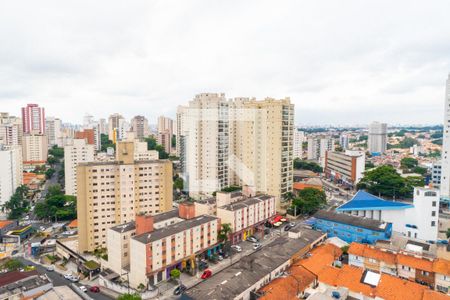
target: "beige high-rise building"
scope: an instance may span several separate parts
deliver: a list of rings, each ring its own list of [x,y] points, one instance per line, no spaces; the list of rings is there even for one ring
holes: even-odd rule
[[[164,131],[166,132],[158,132],[157,136],[157,140],[158,144],[162,145],[164,149],[164,151],[168,153],[169,155],[172,151],[172,136],[168,130]]]
[[[157,127],[158,132],[164,132],[168,131],[171,135],[175,134],[174,129],[175,131],[173,120],[167,117],[161,116],[159,116],[158,119],[158,129]]]
[[[6,202],[10,200],[10,198],[14,193],[17,187],[22,184],[23,176],[22,151],[21,146],[6,146],[0,144],[0,205],[2,205]]]
[[[43,162],[47,161],[48,155],[48,140],[46,135],[36,134],[27,134],[23,136],[22,149],[23,161],[30,162]]]
[[[180,161],[186,185],[191,196],[199,198],[230,185],[253,186],[260,192],[275,196],[278,210],[281,206],[280,202],[286,193],[292,191],[293,177],[293,146],[294,124],[294,107],[289,98],[278,100],[268,98],[261,101],[247,98],[226,99],[224,94],[199,94],[187,106],[178,108],[177,115],[177,151],[180,156]]]
[[[261,101],[254,99],[238,98],[230,103],[229,123],[230,133],[230,155],[229,159],[230,173],[230,181],[233,185],[242,186],[246,185],[255,187],[256,191],[275,196],[278,210],[285,194],[292,191],[293,179],[293,153],[294,131],[294,107],[289,98],[278,100],[267,98]]]
[[[86,162],[93,162],[94,160],[95,146],[87,143],[85,139],[74,139],[72,144],[68,145],[64,147],[64,154],[65,188],[65,193],[68,195],[72,195],[77,196],[77,191],[76,168],[79,163]]]
[[[144,137],[148,137],[150,133],[148,124],[148,120],[143,116],[135,116],[131,121],[131,131],[134,132],[135,138],[140,139],[140,140],[146,138]]]
[[[135,160],[134,142],[117,143],[117,160],[113,162],[93,162],[79,164],[77,168],[77,203],[79,251],[92,251],[96,248],[106,246],[106,234],[108,229],[113,226],[134,220],[137,214],[148,214],[152,215],[172,209],[173,185],[172,163],[167,160],[149,160],[139,161]]]

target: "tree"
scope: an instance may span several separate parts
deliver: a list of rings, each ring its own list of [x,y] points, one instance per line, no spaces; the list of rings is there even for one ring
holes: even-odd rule
[[[60,148],[55,145],[50,149],[49,148],[48,154],[54,157],[54,158],[59,159],[64,158],[64,148]]]
[[[395,168],[389,165],[383,165],[367,172],[357,185],[357,189],[364,189],[373,194],[390,198],[398,197],[403,198],[412,196],[414,186],[424,186],[423,177],[412,177],[402,178]]]
[[[9,271],[14,271],[23,268],[24,266],[22,262],[16,259],[11,259],[4,263],[3,268],[5,268]]]
[[[412,169],[417,166],[418,166],[418,160],[410,157],[406,157],[401,159],[400,164],[402,168],[402,169],[406,169],[408,170]]]
[[[44,201],[36,204],[34,210],[35,215],[40,219],[45,219],[70,220],[76,218],[76,196],[65,195],[61,190],[60,185],[53,185],[48,188],[46,198]]]
[[[322,167],[318,164],[314,162],[309,161],[301,160],[297,158],[297,159],[294,160],[294,169],[310,170],[311,171],[318,173],[322,173],[323,171]]]
[[[7,210],[8,214],[8,219],[17,219],[21,217],[27,210],[28,212],[29,202],[26,198],[28,191],[28,187],[24,185],[22,185],[18,187],[17,188],[15,192],[11,197],[9,201],[5,202],[5,203],[2,208],[3,211]]]
[[[223,223],[225,224],[221,224],[221,228],[218,234],[218,240],[224,242],[228,240],[228,237],[229,235],[232,231],[231,224],[227,223]]]
[[[368,161],[366,161],[365,166],[366,171],[368,169],[374,168],[376,166],[372,163],[374,162]]]
[[[59,160],[53,156],[49,156],[47,160],[47,163],[51,165],[53,165],[59,162]]]
[[[176,268],[172,269],[170,272],[170,276],[172,279],[176,279],[180,278],[181,274],[180,270]]]
[[[182,178],[178,177],[174,180],[174,181],[173,185],[175,189],[179,190],[183,190],[184,182]]]
[[[173,136],[172,134],[171,145],[174,149],[176,146],[176,136],[174,135]]]
[[[450,238],[450,228],[448,228],[446,232],[446,237],[449,238]]]
[[[55,169],[51,168],[49,168],[45,173],[45,175],[46,179],[50,179],[56,171]]]
[[[148,150],[154,150],[158,151],[160,160],[161,159],[167,159],[169,156],[170,155],[166,152],[165,151],[163,146],[157,143],[156,139],[152,137],[149,137],[144,140],[147,142],[147,146]]]
[[[326,196],[325,192],[314,188],[306,188],[299,191],[297,197],[293,199],[293,205],[296,210],[300,210],[301,213],[306,214],[312,214],[321,208],[326,204]]]
[[[106,152],[107,148],[111,147],[114,148],[115,146],[111,140],[110,141],[108,135],[104,134],[101,134],[101,150],[102,152]]]
[[[117,300],[142,300],[141,296],[137,294],[130,294],[126,293],[128,294],[123,294],[118,297]]]

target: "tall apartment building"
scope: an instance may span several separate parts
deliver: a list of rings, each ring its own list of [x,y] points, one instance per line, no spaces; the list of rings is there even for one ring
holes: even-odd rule
[[[113,162],[96,162],[82,163],[77,166],[77,199],[78,233],[79,251],[93,251],[96,247],[106,247],[106,230],[113,226],[132,221],[139,214],[148,214],[152,215],[172,209],[173,184],[172,175],[173,177],[172,163],[167,160],[157,160],[135,161],[134,143],[130,142],[117,143],[117,159]]]
[[[196,197],[202,197],[230,185],[244,185],[255,186],[257,191],[275,196],[279,208],[281,196],[292,190],[293,172],[292,174],[294,128],[293,123],[293,106],[288,99],[277,100],[268,98],[262,101],[246,98],[226,99],[224,94],[199,94],[185,107],[179,107],[177,114],[177,150],[180,154],[180,161],[190,195]]]
[[[449,75],[446,84],[445,100],[444,115],[443,142],[441,158],[441,167],[440,190],[441,196],[443,201],[448,202],[450,201],[450,73]]]
[[[173,120],[167,117],[161,116],[159,116],[158,119],[158,129],[157,127],[158,132],[164,132],[168,131],[171,135],[175,134],[174,129],[175,131]]]
[[[387,123],[374,122],[369,125],[368,142],[368,146],[369,152],[374,153],[385,153],[387,148]]]
[[[22,136],[23,132],[22,127],[22,123],[21,119],[13,116],[11,116],[7,113],[0,113],[0,144],[14,146],[22,144]]]
[[[99,121],[99,130],[100,134],[108,134],[108,125],[106,121],[106,119],[102,118],[100,118]]]
[[[77,182],[76,178],[77,164],[84,162],[94,162],[94,157],[95,149],[94,145],[87,143],[86,139],[74,139],[72,144],[64,146],[64,154],[65,188],[65,194],[77,196]]]
[[[346,134],[341,134],[339,138],[339,145],[340,145],[342,149],[346,150],[349,149],[349,136]]]
[[[62,135],[61,129],[62,125],[62,123],[60,119],[53,117],[47,117],[46,120],[46,134],[48,138],[48,144],[49,148],[50,148],[56,145],[57,146],[61,147],[64,146],[60,144]]]
[[[167,130],[163,132],[158,132],[157,137],[157,142],[164,147],[164,151],[168,153],[169,155],[172,151],[172,135],[169,130]]]
[[[180,117],[186,121],[178,123],[183,126],[179,129],[180,133],[179,137],[183,140],[184,146],[180,157],[182,161],[182,171],[185,175],[185,184],[191,196],[210,194],[214,192],[230,185],[227,166],[229,141],[228,140],[228,105],[224,94],[200,94],[190,101],[188,107],[181,107],[178,109],[183,115]]]
[[[115,131],[117,131],[120,125],[120,120],[123,120],[124,122],[124,117],[121,115],[117,113],[110,115],[108,122],[108,134],[109,140],[114,141],[116,140],[116,135]]]
[[[131,121],[131,131],[135,133],[135,138],[140,139],[144,139],[144,138],[149,136],[150,133],[149,130],[148,120],[143,116],[138,116],[134,117]]]
[[[45,134],[45,108],[40,107],[36,104],[28,104],[27,106],[22,108],[22,112],[23,132],[27,134],[33,133],[36,134]]]
[[[364,151],[353,151],[347,150],[345,153],[341,152],[327,151],[325,157],[324,172],[326,177],[329,178],[336,183],[340,183],[352,188],[356,186],[356,185],[363,176],[365,168],[365,155]]]
[[[305,132],[301,131],[297,128],[294,131],[294,139],[293,154],[293,158],[302,158],[303,150],[303,144],[305,141]]]
[[[335,149],[335,139],[328,137],[317,137],[315,138],[309,138],[308,141],[308,148],[307,159],[309,160],[313,160],[319,162],[323,167],[326,151],[334,151]]]
[[[0,205],[2,205],[6,202],[10,200],[10,198],[14,193],[17,187],[22,184],[23,175],[22,154],[22,149],[18,146],[8,146],[0,145]]]
[[[23,136],[22,149],[23,161],[30,162],[43,162],[47,161],[48,155],[48,140],[46,135],[38,134],[27,134]]]

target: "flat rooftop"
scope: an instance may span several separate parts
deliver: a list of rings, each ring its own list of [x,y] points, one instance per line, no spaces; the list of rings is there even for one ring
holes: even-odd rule
[[[189,298],[199,300],[225,300],[232,299],[250,288],[268,274],[290,259],[300,250],[314,242],[322,236],[320,232],[308,229],[304,229],[300,238],[297,239],[284,236],[278,238],[258,251],[242,258],[237,262],[221,271],[187,291],[186,294]]]
[[[155,215],[153,215],[153,220],[154,224],[157,223],[165,221],[170,219],[179,217],[179,214],[178,209],[174,209],[167,212],[160,213]],[[122,232],[127,232],[131,230],[135,230],[135,221],[130,222],[118,225],[111,227],[111,229],[117,232],[124,233]]]
[[[219,219],[216,217],[207,215],[203,215],[191,219],[182,221],[168,226],[164,228],[157,229],[149,233],[144,233],[139,235],[132,238],[145,244],[161,239],[186,230],[214,220]]]
[[[376,231],[385,231],[387,223],[372,219],[365,218],[354,216],[344,213],[338,213],[330,211],[320,210],[313,216],[317,219],[321,219],[338,223],[351,225],[357,227],[364,228]]]

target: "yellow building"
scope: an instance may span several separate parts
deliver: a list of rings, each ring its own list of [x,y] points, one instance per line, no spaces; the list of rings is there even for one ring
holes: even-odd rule
[[[77,207],[79,251],[92,251],[96,248],[106,246],[106,238],[107,230],[115,225],[129,222],[134,220],[136,215],[142,213],[152,215],[171,210],[173,197],[172,188],[173,183],[172,176],[172,163],[167,160],[148,160],[136,161],[134,153],[134,143],[130,142],[117,143],[117,159],[113,162],[92,162],[79,164],[77,168]]]

